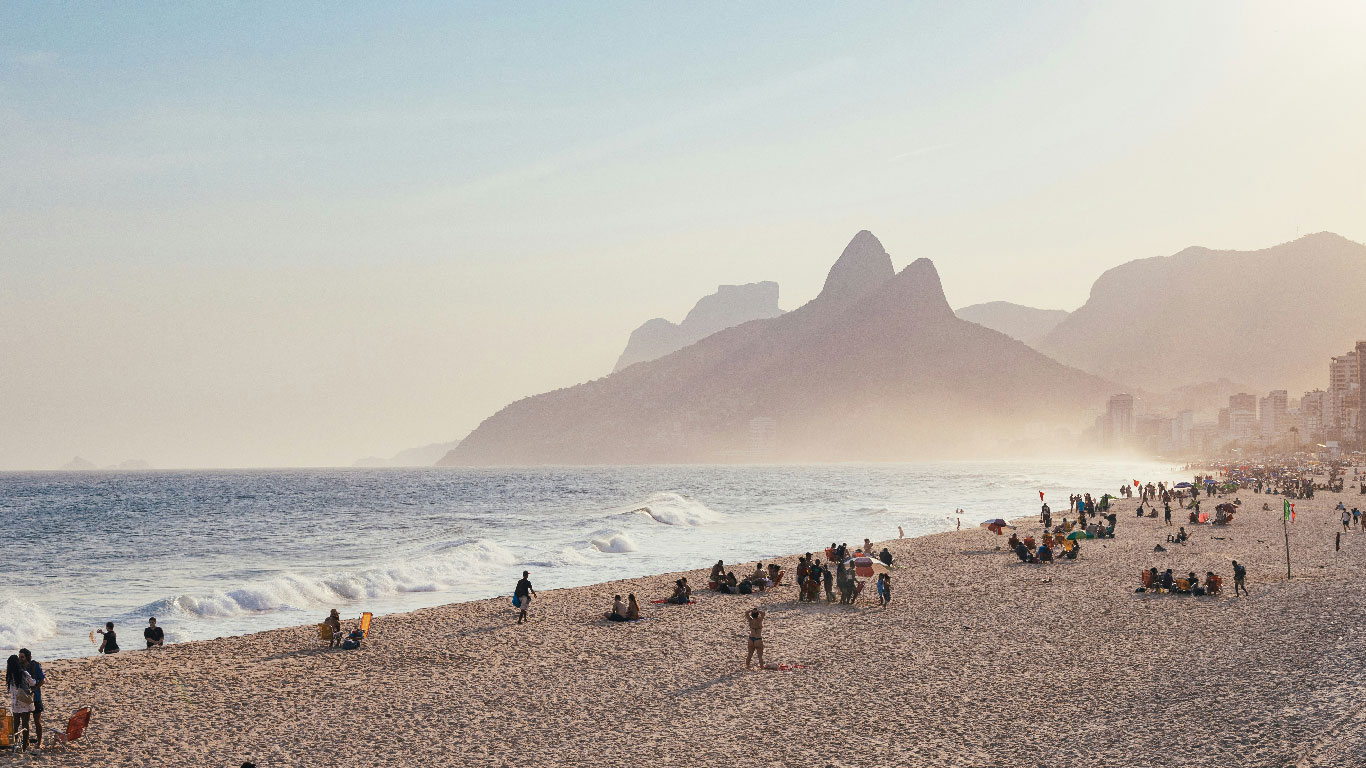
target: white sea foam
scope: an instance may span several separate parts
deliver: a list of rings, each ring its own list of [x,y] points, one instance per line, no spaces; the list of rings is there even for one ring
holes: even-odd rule
[[[503,547],[488,541],[459,541],[438,546],[432,552],[392,566],[318,576],[285,573],[235,589],[204,595],[183,595],[146,606],[137,613],[149,614],[178,612],[201,618],[219,618],[254,613],[318,607],[406,593],[438,591],[467,583],[486,571],[516,564],[516,558]]]
[[[720,515],[695,499],[685,495],[673,492],[658,492],[652,494],[643,501],[632,508],[629,513],[645,516],[661,524],[679,526],[700,526],[720,519]]]
[[[34,604],[8,595],[0,595],[0,649],[14,649],[56,636],[57,628],[54,618]]]
[[[614,554],[634,552],[638,549],[635,543],[624,533],[617,531],[603,531],[594,535],[590,540],[593,547],[601,552]]]

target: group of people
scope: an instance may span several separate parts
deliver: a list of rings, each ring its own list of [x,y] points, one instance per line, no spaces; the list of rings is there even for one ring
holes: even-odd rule
[[[765,566],[762,562],[756,563],[755,570],[741,578],[737,578],[733,571],[727,571],[721,559],[713,566],[709,575],[708,588],[723,594],[749,594],[765,591],[780,584],[785,573],[775,562]]]
[[[1032,534],[1028,534],[1022,539],[1013,532],[1007,543],[1009,547],[1023,563],[1044,564],[1054,562],[1055,547],[1060,547],[1064,550],[1062,556],[1068,559],[1076,559],[1080,553],[1080,545],[1076,539],[1068,539],[1063,535],[1055,536],[1053,532],[1047,530],[1042,536],[1040,541],[1036,541]]]
[[[1211,571],[1207,571],[1203,585],[1194,571],[1190,571],[1185,577],[1175,576],[1170,568],[1160,573],[1156,567],[1151,567],[1142,573],[1142,586],[1136,590],[1140,592],[1186,594],[1197,596],[1218,596],[1222,589],[1222,578]],[[1235,576],[1235,596],[1240,589],[1245,593],[1245,568],[1234,560]]]

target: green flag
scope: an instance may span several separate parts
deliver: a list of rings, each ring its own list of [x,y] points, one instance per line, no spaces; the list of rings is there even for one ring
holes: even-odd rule
[[[1283,499],[1283,519],[1294,523],[1295,517],[1293,506],[1288,499]]]

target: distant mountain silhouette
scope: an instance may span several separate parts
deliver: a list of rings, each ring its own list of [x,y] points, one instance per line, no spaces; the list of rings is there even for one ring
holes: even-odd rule
[[[954,312],[959,318],[985,326],[1033,346],[1044,336],[1051,331],[1068,316],[1068,311],[1040,309],[1003,301],[996,301],[963,307]]]
[[[602,379],[520,400],[488,418],[441,462],[449,465],[704,462],[721,459],[828,460],[875,460],[1003,454],[1027,442],[1045,445],[1059,425],[1077,426],[1114,388],[1096,377],[1060,365],[1019,341],[955,316],[946,300],[934,264],[922,257],[896,275],[890,257],[870,232],[856,235],[832,268],[820,296],[792,312],[726,329],[662,358],[634,365]]]
[[[391,458],[367,457],[358,460],[351,465],[360,468],[408,467],[429,467],[433,466],[461,442],[457,440],[452,442],[435,443],[408,449],[400,452]]]
[[[636,363],[660,358],[722,330],[753,320],[771,318],[783,313],[778,306],[779,286],[776,282],[766,281],[741,285],[721,285],[716,292],[700,299],[679,325],[662,318],[650,319],[631,334],[626,347],[613,370],[618,371]]]
[[[90,471],[98,468],[95,464],[81,457],[77,456],[59,468],[66,471]]]
[[[1366,247],[1331,233],[1318,233],[1262,250],[1246,252],[1188,248],[1172,256],[1136,260],[1106,271],[1094,284],[1088,301],[1039,342],[1039,350],[1078,368],[1155,391],[1227,378],[1260,392],[1283,388],[1293,394],[1325,385],[1330,356],[1346,353],[1358,339],[1366,338]]]

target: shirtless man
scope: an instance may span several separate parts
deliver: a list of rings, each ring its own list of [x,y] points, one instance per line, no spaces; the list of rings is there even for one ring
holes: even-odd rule
[[[764,666],[763,656],[764,650],[764,645],[762,637],[762,624],[767,612],[756,610],[747,611],[745,616],[748,626],[748,651],[746,661],[746,669],[750,669],[753,656],[757,652],[760,669]]]

